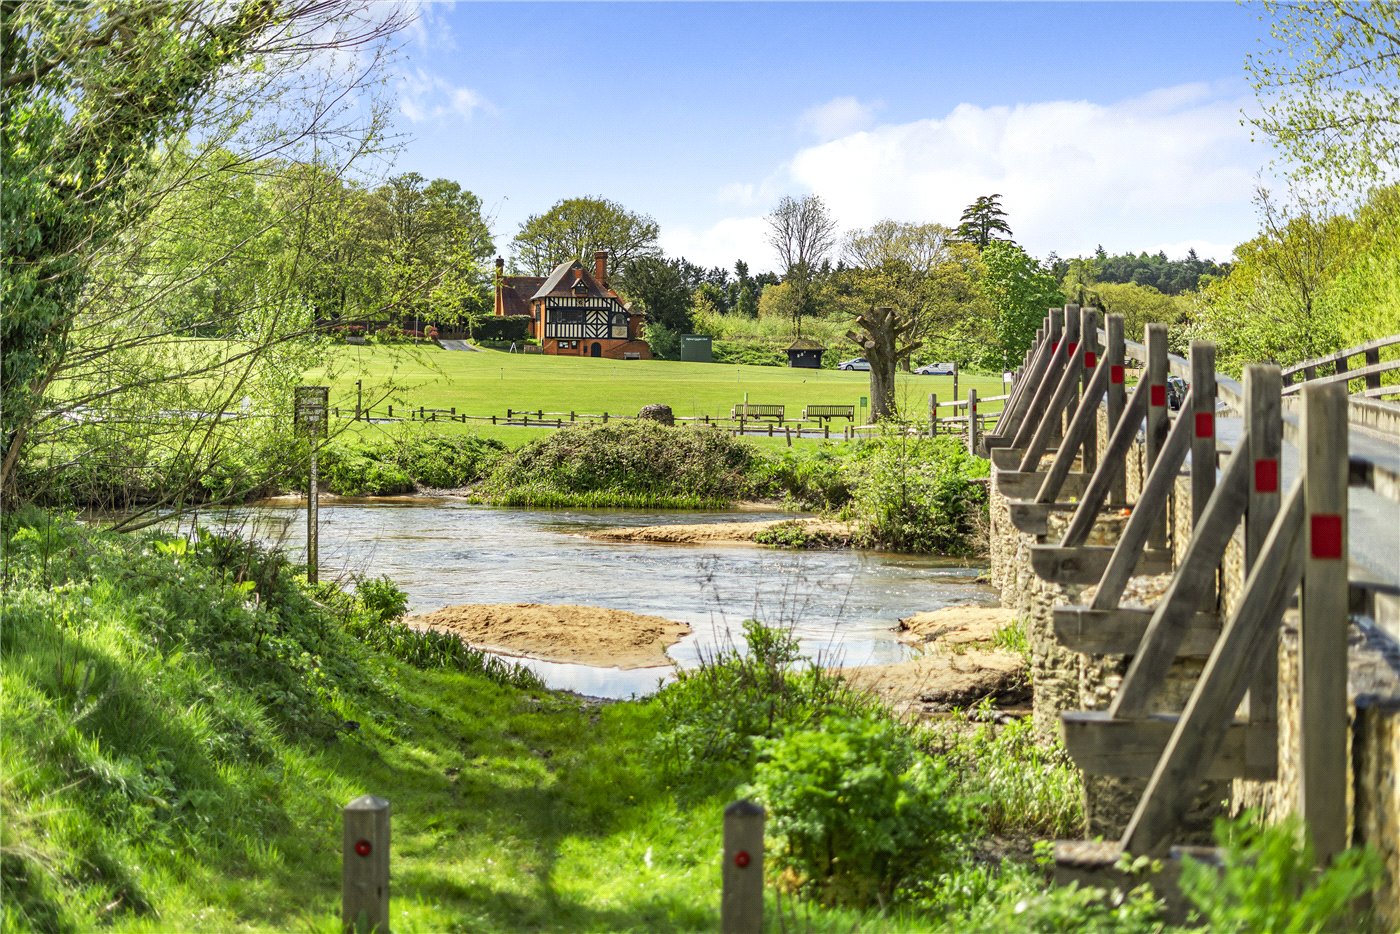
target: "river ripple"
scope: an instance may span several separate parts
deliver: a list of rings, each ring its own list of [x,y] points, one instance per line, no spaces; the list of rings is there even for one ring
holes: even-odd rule
[[[723,544],[675,545],[595,542],[583,533],[605,527],[787,518],[788,514],[754,511],[659,513],[617,510],[538,510],[495,508],[445,500],[424,504],[344,504],[321,507],[320,562],[322,579],[386,574],[408,593],[411,612],[427,612],[450,604],[524,602],[585,604],[658,615],[690,623],[696,631],[668,652],[682,666],[690,666],[726,640],[741,641],[741,623],[750,617],[793,627],[805,654],[847,665],[884,664],[908,658],[909,649],[893,637],[899,617],[954,604],[994,602],[990,590],[973,582],[981,567],[947,559],[850,550],[788,551]],[[668,669],[626,671],[524,660],[552,686],[606,698],[652,692]],[[287,506],[256,506],[200,517],[203,524],[238,526],[304,560],[305,510]]]

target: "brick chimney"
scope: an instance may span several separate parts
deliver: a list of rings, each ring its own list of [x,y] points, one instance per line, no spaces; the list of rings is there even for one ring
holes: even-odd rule
[[[600,286],[604,285],[606,274],[606,267],[608,254],[604,251],[597,251],[594,253],[595,265],[595,278],[598,282]]]

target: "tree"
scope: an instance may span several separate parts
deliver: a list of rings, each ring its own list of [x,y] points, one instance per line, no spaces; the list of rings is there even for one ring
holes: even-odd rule
[[[802,317],[812,312],[811,285],[816,273],[835,243],[836,224],[825,204],[818,195],[807,195],[799,200],[786,195],[767,218],[769,229],[768,241],[776,251],[784,270],[784,280],[793,284],[794,298],[791,306],[795,333],[800,337]]]
[[[979,197],[963,211],[957,231],[957,235],[966,242],[973,243],[980,249],[985,249],[991,242],[1004,239],[1010,241],[1012,231],[1005,219],[1005,213],[1000,204],[1000,193]],[[996,235],[1005,234],[1004,238]]]
[[[480,198],[448,179],[427,180],[412,171],[390,178],[373,194],[379,212],[378,257],[385,306],[395,312],[447,323],[470,322],[486,312],[489,261],[495,251],[489,230],[482,216]]]
[[[979,284],[993,313],[990,330],[981,346],[976,363],[1000,371],[1016,366],[1034,340],[1035,332],[1049,308],[1064,305],[1064,299],[1054,278],[1019,246],[1009,242],[991,241],[981,253],[987,272]]]
[[[512,242],[512,265],[529,275],[546,275],[561,262],[576,260],[591,267],[595,251],[608,251],[614,268],[619,269],[636,259],[661,256],[658,244],[659,227],[651,217],[631,212],[618,203],[599,197],[580,197],[560,200],[545,213],[528,217]]]
[[[647,317],[647,338],[657,356],[673,356],[679,350],[679,335],[690,332],[692,325],[691,313],[692,295],[682,274],[681,261],[647,256],[632,261],[623,268],[615,285],[619,293],[632,302],[640,304]]]
[[[1400,162],[1400,4],[1393,0],[1302,0],[1298,2],[1265,1],[1260,14],[1277,43],[1259,54],[1247,56],[1246,64],[1261,110],[1250,122],[1272,140],[1276,148],[1297,166],[1303,178],[1320,183],[1336,194],[1357,194],[1384,180]]]
[[[901,321],[894,308],[883,306],[872,308],[857,317],[856,324],[859,330],[848,330],[846,337],[861,348],[870,365],[871,405],[871,419],[877,421],[897,417],[894,389],[897,361],[906,358],[922,344],[910,336],[914,326],[910,321]]]
[[[860,308],[890,306],[901,320],[912,323],[911,336],[922,338],[930,326],[931,296],[929,286],[935,270],[940,266],[951,261],[952,231],[942,225],[901,223],[886,219],[869,228],[853,231],[846,237],[843,247],[843,262],[851,269],[853,290]],[[910,364],[907,355],[898,362],[907,370]]]
[[[74,410],[150,393],[158,385],[182,383],[191,392],[216,382],[211,374],[245,372],[261,351],[282,345],[293,322],[280,313],[253,330],[250,344],[217,360],[192,362],[161,351],[171,330],[157,307],[164,293],[150,290],[135,299],[123,294],[150,246],[160,241],[150,219],[194,183],[280,154],[283,166],[296,154],[318,152],[341,170],[378,134],[378,109],[357,98],[378,67],[384,39],[404,23],[395,13],[377,21],[378,9],[350,0],[188,0],[172,3],[23,3],[6,0],[0,7],[0,148],[6,162],[3,201],[3,323],[0,327],[0,405],[4,451],[0,464],[0,491],[10,498],[21,457],[47,428],[56,439]],[[192,461],[184,479],[194,481],[216,419],[180,436],[179,447]],[[224,149],[239,152],[236,160],[207,160],[203,156]],[[152,370],[124,364],[140,356],[161,365]],[[180,141],[198,139],[197,153],[191,158]],[[355,59],[354,72],[343,71],[346,59]],[[336,57],[354,49],[366,54]]]

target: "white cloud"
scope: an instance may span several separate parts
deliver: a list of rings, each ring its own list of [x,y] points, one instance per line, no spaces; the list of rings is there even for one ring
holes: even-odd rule
[[[875,112],[884,106],[882,102],[862,102],[853,96],[841,96],[807,110],[799,117],[798,126],[812,133],[822,140],[828,140],[869,127],[873,122]]]
[[[681,226],[668,226],[661,228],[660,244],[668,256],[684,257],[699,265],[732,268],[735,260],[742,259],[750,264],[755,273],[776,268],[776,258],[767,241],[769,229],[764,215],[726,218],[704,229]]]
[[[1270,155],[1240,124],[1240,110],[1248,100],[1203,83],[1164,88],[1120,102],[1058,101],[986,107],[963,103],[941,117],[860,130],[804,148],[757,185],[736,182],[723,189],[749,213],[786,193],[816,192],[826,201],[844,231],[888,218],[955,225],[963,208],[980,195],[999,193],[1015,238],[1033,254],[1088,255],[1101,243],[1109,252],[1162,250],[1177,258],[1193,245],[1202,258],[1228,259],[1234,245],[1253,236],[1257,225],[1252,199],[1258,172]],[[727,217],[707,229],[686,230],[674,238],[681,254],[701,264],[731,263],[733,254],[745,257],[757,268],[776,262],[764,239],[763,217]],[[743,241],[751,244],[751,252],[734,252]],[[740,230],[750,232],[746,242],[734,235]]]
[[[1240,99],[1220,96],[1204,85],[1186,85],[1111,104],[1064,101],[989,107],[961,104],[945,116],[855,133],[798,151],[788,166],[794,186],[821,194],[844,227],[865,226],[884,217],[954,223],[964,207],[980,194],[1000,193],[1016,238],[1035,253],[1079,254],[1103,242],[1108,249],[1142,249],[1149,243],[1195,239],[1222,241],[1247,235],[1252,226],[1251,194],[1256,170],[1265,157],[1239,123]]]
[[[432,75],[420,68],[401,76],[396,88],[400,112],[413,123],[449,117],[470,120],[476,112],[495,113],[495,108],[481,93],[469,88],[456,86],[436,75]]]

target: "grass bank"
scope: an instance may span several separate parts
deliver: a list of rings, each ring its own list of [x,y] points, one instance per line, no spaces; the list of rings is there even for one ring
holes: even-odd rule
[[[1051,887],[1044,858],[1000,859],[991,834],[1054,836],[1073,832],[1078,822],[1076,778],[1061,752],[1038,745],[1024,726],[1003,730],[964,721],[922,730],[899,724],[820,667],[801,662],[785,633],[751,625],[746,652],[724,652],[648,701],[600,705],[541,689],[533,677],[443,639],[394,626],[404,598],[388,581],[363,581],[353,594],[303,584],[279,556],[223,538],[119,537],[30,509],[5,517],[0,668],[0,929],[17,931],[338,930],[340,808],[356,795],[375,792],[393,801],[393,925],[395,930],[712,930],[717,927],[722,808],[740,794],[758,797],[769,810],[769,930],[1161,930],[1152,894]],[[1198,876],[1205,922],[1227,930],[1263,918],[1309,930],[1347,921],[1346,901],[1373,878],[1364,857],[1348,855],[1319,879],[1285,833],[1255,837],[1222,885],[1212,872]]]

